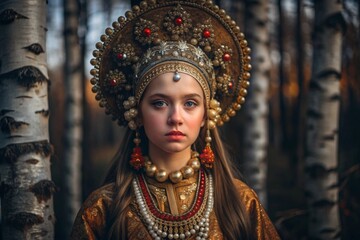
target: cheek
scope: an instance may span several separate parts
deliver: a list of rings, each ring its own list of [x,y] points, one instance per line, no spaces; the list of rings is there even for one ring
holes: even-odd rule
[[[142,109],[141,114],[141,121],[144,127],[147,128],[157,128],[157,126],[163,124],[163,114],[159,114],[159,112],[151,111],[151,109]]]
[[[189,125],[192,127],[196,128],[201,127],[205,125],[206,117],[205,119],[204,111],[199,112],[196,116],[192,116],[189,120]]]
[[[159,120],[156,115],[154,115],[147,111],[143,111],[142,114],[142,124],[144,128],[146,136],[150,139],[148,140],[154,139],[152,138],[158,134],[156,134],[159,130]]]

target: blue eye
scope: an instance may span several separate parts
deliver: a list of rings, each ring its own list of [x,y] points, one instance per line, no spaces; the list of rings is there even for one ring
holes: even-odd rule
[[[161,108],[167,106],[166,102],[162,100],[158,100],[156,101],[155,101],[151,103],[153,106],[157,108]]]
[[[190,108],[194,107],[198,105],[195,101],[187,101],[186,103],[185,101],[185,106]]]

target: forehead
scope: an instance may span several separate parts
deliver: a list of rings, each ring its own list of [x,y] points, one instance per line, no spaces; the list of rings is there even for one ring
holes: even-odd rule
[[[184,73],[179,73],[181,77],[182,78],[178,81],[174,81],[173,79],[174,73],[165,73],[158,76],[152,80],[146,88],[144,96],[150,94],[163,93],[171,95],[171,94],[184,93],[184,92],[189,93],[196,93],[203,97],[204,96],[203,91],[203,90],[198,82],[191,76]]]

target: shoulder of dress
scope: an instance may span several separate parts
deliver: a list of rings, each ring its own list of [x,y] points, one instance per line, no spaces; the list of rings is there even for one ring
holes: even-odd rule
[[[247,185],[247,184],[242,181],[238,179],[234,179],[233,181],[236,189],[241,198],[245,201],[255,200],[258,201],[258,199],[257,195],[254,190]]]
[[[109,205],[112,200],[114,189],[114,183],[109,183],[93,191],[87,198],[83,204],[83,208],[90,208],[94,206],[95,205],[102,204]]]

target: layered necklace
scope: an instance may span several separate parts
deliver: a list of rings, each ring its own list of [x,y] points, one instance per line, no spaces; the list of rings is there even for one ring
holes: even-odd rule
[[[200,169],[198,178],[198,188],[196,192],[194,202],[188,211],[180,215],[173,215],[169,213],[163,212],[157,207],[148,187],[143,175],[141,174],[134,178],[133,182],[133,186],[137,203],[139,207],[139,211],[144,222],[151,236],[155,239],[160,239],[164,238],[173,239],[185,239],[195,235],[200,239],[205,239],[208,237],[209,225],[209,217],[213,207],[214,202],[213,193],[213,182],[211,174],[206,174],[204,170]]]
[[[192,151],[190,160],[186,163],[188,164],[179,170],[169,173],[162,169],[158,169],[150,160],[148,157],[144,157],[145,159],[145,172],[148,177],[153,177],[159,182],[165,182],[168,178],[171,182],[176,183],[180,182],[182,179],[186,179],[192,177],[200,168],[200,162],[198,158],[199,157],[199,153],[195,151]]]

